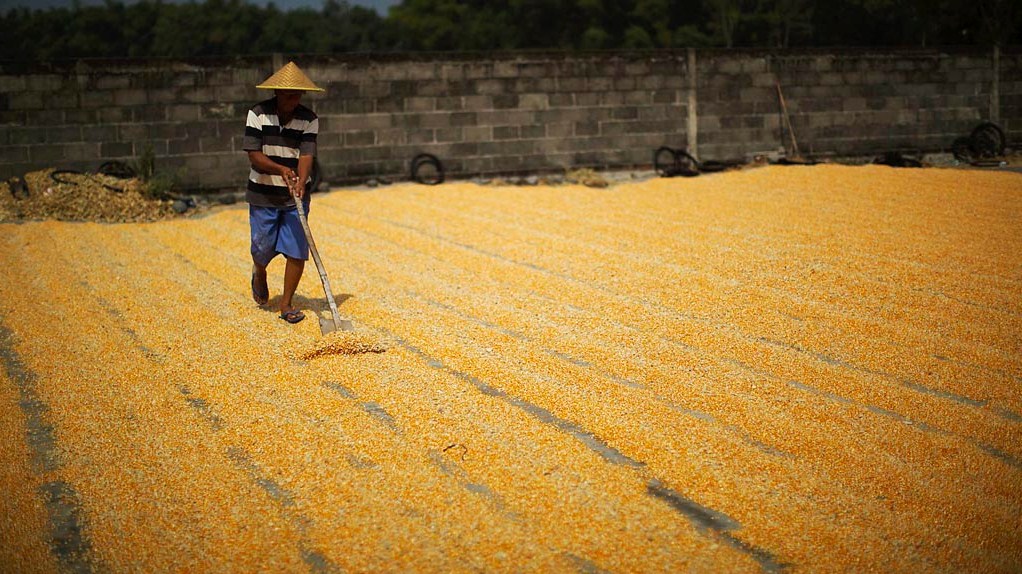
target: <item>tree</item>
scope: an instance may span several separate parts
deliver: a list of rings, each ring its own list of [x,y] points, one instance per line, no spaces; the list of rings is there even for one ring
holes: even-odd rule
[[[986,44],[1001,45],[1010,43],[1013,34],[1017,34],[1020,28],[1020,18],[1022,18],[1022,10],[1019,6],[1017,0],[984,0],[973,4],[978,11],[982,27],[982,34]]]
[[[640,40],[648,43],[648,47],[670,47],[672,43],[672,29],[670,19],[670,4],[668,0],[637,0],[635,6],[630,15],[634,24],[626,32],[626,45]],[[639,33],[645,31],[645,36]]]
[[[812,23],[812,0],[761,0],[758,7],[758,12],[761,18],[767,24],[769,42],[773,47],[785,48],[789,47],[793,36],[806,37],[810,36],[813,28]]]
[[[728,49],[733,47],[737,28],[743,16],[743,0],[705,0],[712,16],[710,28]]]

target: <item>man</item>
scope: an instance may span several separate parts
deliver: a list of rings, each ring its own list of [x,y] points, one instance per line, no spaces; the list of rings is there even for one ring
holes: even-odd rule
[[[325,91],[313,83],[293,62],[289,62],[256,88],[275,90],[275,97],[256,104],[248,113],[243,148],[248,154],[251,165],[246,196],[250,209],[251,251],[253,262],[251,285],[253,300],[262,307],[269,301],[266,267],[278,253],[286,258],[283,291],[279,306],[280,318],[290,323],[298,323],[306,316],[294,307],[292,299],[301,278],[310,249],[297,213],[295,198],[302,201],[307,214],[309,209],[309,187],[319,125],[316,113],[299,103],[305,91]]]

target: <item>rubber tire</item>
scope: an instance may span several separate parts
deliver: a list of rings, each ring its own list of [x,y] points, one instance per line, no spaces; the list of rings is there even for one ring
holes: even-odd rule
[[[970,137],[959,137],[954,140],[952,144],[952,153],[956,160],[966,163],[973,161],[975,153],[972,147],[972,141]]]
[[[653,155],[654,172],[661,177],[670,177],[676,172],[679,167],[679,159],[675,149],[666,146],[662,146],[655,151]],[[661,158],[665,153],[667,156],[667,160],[662,162]]]
[[[97,168],[96,173],[122,179],[127,179],[136,177],[136,171],[129,165],[120,161],[106,161]]]
[[[977,158],[985,158],[1000,157],[1004,155],[1006,143],[1004,132],[1000,127],[991,122],[983,122],[973,129],[970,135],[971,146]]]
[[[443,183],[445,179],[445,174],[442,162],[434,155],[426,153],[422,153],[415,156],[411,163],[411,180],[424,185],[437,185]],[[433,179],[425,179],[420,175],[419,170],[425,165],[432,165],[436,171],[436,177]]]

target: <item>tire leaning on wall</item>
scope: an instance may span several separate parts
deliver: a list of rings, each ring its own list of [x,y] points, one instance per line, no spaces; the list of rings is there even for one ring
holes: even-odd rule
[[[1005,151],[1006,143],[1004,132],[999,126],[991,122],[983,122],[973,129],[969,137],[971,149],[977,159],[987,159],[995,157],[1002,157]]]
[[[437,185],[443,183],[445,179],[445,172],[441,161],[433,154],[422,153],[415,156],[411,163],[410,176],[411,180],[424,185]]]

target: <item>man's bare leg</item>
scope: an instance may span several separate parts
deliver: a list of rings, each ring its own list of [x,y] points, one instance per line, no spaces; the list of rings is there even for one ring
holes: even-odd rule
[[[296,290],[302,276],[305,264],[304,260],[290,258],[286,256],[286,263],[284,277],[284,285],[283,292],[280,304],[280,311],[282,314],[293,310],[292,298]]]
[[[266,266],[261,266],[253,260],[254,291],[259,294],[266,294],[266,298],[268,301],[268,294],[267,271]],[[257,301],[260,305],[264,305],[267,301],[265,300],[261,302]],[[254,296],[258,297],[255,293]]]

